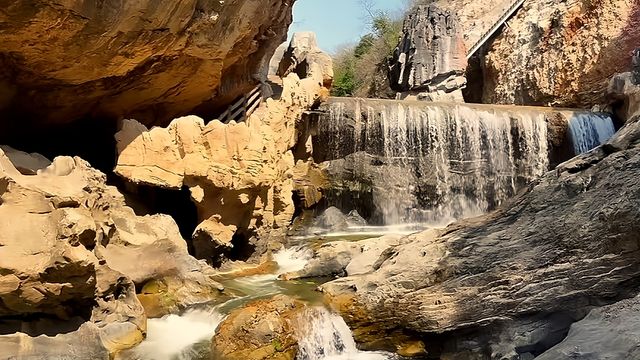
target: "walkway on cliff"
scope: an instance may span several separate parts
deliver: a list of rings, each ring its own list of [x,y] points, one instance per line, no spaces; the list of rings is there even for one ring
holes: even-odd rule
[[[473,46],[472,45],[467,53],[467,58],[471,58],[496,32],[504,23],[514,15],[517,10],[521,8],[525,1],[526,0],[514,0],[511,5],[507,8],[492,26],[490,26],[488,30],[483,33],[479,40],[475,42]]]

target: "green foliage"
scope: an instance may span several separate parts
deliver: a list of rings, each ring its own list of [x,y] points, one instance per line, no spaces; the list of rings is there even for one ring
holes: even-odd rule
[[[390,89],[386,80],[387,76],[386,72],[388,61],[398,43],[402,30],[402,19],[392,17],[388,13],[366,9],[371,17],[370,26],[371,32],[361,37],[356,45],[344,49],[334,56],[334,81],[331,95],[341,97],[351,96],[366,97],[386,97],[384,93],[389,93]]]

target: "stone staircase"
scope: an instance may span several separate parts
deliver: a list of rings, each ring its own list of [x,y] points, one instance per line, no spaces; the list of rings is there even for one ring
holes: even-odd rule
[[[470,49],[467,53],[467,58],[471,58],[496,32],[508,19],[512,17],[519,8],[524,4],[525,0],[514,0],[511,6],[509,6],[506,10],[500,17],[480,38]]]

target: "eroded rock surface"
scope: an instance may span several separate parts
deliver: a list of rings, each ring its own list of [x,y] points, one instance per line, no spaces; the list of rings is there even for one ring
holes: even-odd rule
[[[159,315],[189,304],[214,298],[219,292],[219,285],[207,276],[208,267],[189,257],[184,240],[179,235],[177,225],[170,217],[162,215],[137,217],[114,187],[105,186],[106,177],[79,158],[58,157],[45,168],[42,157],[14,151],[0,151],[0,324],[0,358],[61,359],[77,354],[79,359],[86,356],[97,359],[109,359],[110,355],[132,347],[141,341],[146,331],[145,310],[136,296],[136,287],[145,287],[151,281],[165,283],[164,294],[173,300],[162,304]]]
[[[527,1],[492,44],[486,58],[484,66],[484,95],[483,102],[494,103],[588,107],[602,103],[609,80],[614,74],[629,71],[631,67],[631,54],[640,42],[640,31],[637,25],[640,20],[640,4],[633,0],[608,0],[593,2],[569,2],[561,0],[544,0],[540,1]]]
[[[444,98],[462,100],[462,94],[460,90],[465,86],[466,82],[464,75],[467,65],[466,52],[462,28],[455,13],[439,7],[435,4],[416,6],[408,16],[405,21],[403,29],[403,37],[395,51],[390,73],[392,89],[400,92],[425,93],[422,97],[434,101]]]
[[[154,1],[63,1],[40,0],[36,1],[2,1],[0,39],[0,63],[4,70],[0,78],[0,129],[4,133],[22,128],[26,120],[36,124],[59,124],[84,118],[133,117],[146,124],[157,123],[163,124],[202,105],[213,106],[227,104],[250,89],[266,77],[268,61],[276,47],[285,40],[288,27],[292,20],[293,1],[270,0],[266,1],[237,0],[233,1],[204,0]]]
[[[521,359],[538,355],[563,340],[571,323],[583,317],[594,307],[635,295],[640,277],[639,247],[640,235],[640,177],[640,119],[636,117],[605,145],[561,165],[497,211],[488,215],[452,225],[445,230],[411,235],[406,243],[397,247],[373,273],[337,280],[322,286],[329,298],[354,329],[355,336],[362,342],[381,342],[380,338],[391,338],[395,332],[412,333],[425,341],[427,351],[434,355],[479,359]]]
[[[295,326],[296,320],[305,309],[305,304],[283,295],[279,295],[271,299],[256,301],[234,311],[220,325],[213,339],[212,348],[212,353],[224,360],[266,359],[279,360],[295,360],[298,349]]]
[[[192,199],[198,207],[199,224],[193,236],[196,256],[218,264],[221,256],[232,249],[234,237],[246,240],[260,230],[285,229],[292,219],[295,210],[293,201],[294,179],[294,149],[298,141],[303,112],[312,107],[326,90],[323,86],[332,76],[323,64],[305,62],[304,71],[299,70],[283,78],[283,91],[278,99],[268,98],[245,122],[224,124],[217,120],[206,123],[203,119],[193,116],[176,119],[166,128],[148,128],[133,120],[125,121],[123,129],[117,135],[119,157],[115,172],[130,182],[177,190],[185,186],[190,189]]]

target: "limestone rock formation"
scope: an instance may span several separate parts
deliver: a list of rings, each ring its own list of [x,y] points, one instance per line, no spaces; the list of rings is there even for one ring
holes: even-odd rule
[[[298,74],[301,78],[313,76],[310,72],[312,71],[312,64],[316,64],[320,67],[318,69],[323,77],[323,86],[330,89],[333,79],[333,65],[331,57],[318,47],[316,36],[314,32],[299,32],[294,34],[290,43],[279,64],[277,75],[283,78],[294,72]]]
[[[203,119],[193,116],[176,119],[166,128],[157,127],[149,129],[135,120],[125,121],[123,128],[117,135],[119,157],[115,172],[132,183],[178,190],[185,186],[190,189],[192,199],[198,207],[199,225],[193,236],[193,244],[197,257],[219,264],[223,255],[234,247],[232,240],[240,238],[245,242],[260,230],[285,229],[293,219],[294,157],[293,150],[297,144],[303,123],[302,114],[316,103],[332,75],[326,67],[326,63],[306,63],[310,58],[305,61],[305,70],[287,75],[282,81],[283,91],[279,98],[268,98],[245,122],[224,124],[217,120],[206,123]]]
[[[175,222],[166,215],[137,217],[116,189],[105,184],[106,177],[79,158],[57,157],[52,164],[41,157],[5,148],[0,153],[0,324],[0,358],[22,357],[38,359],[62,359],[77,354],[79,358],[109,359],[110,355],[132,347],[142,340],[146,330],[145,310],[136,296],[136,287],[145,288],[152,282],[166,284],[163,295],[172,299],[155,307],[159,315],[186,305],[214,298],[219,292],[219,285],[207,276],[207,266],[189,257],[184,240],[180,236]]]
[[[2,6],[0,37],[0,63],[3,69],[0,81],[0,132],[23,129],[26,121],[35,124],[58,124],[85,118],[134,117],[145,124],[158,123],[166,125],[173,118],[190,112],[201,105],[214,107],[227,104],[266,78],[268,62],[275,48],[285,40],[288,27],[292,20],[293,1],[269,0],[264,1],[242,0],[229,1],[207,0],[150,1],[64,1],[38,0],[5,2]]]
[[[395,51],[390,73],[392,89],[402,92],[426,93],[421,97],[434,101],[444,97],[463,99],[460,90],[467,84],[464,75],[467,66],[466,53],[466,48],[463,37],[463,32],[455,13],[439,7],[435,4],[416,6],[405,20],[403,31],[404,35]]]
[[[413,334],[423,340],[430,355],[445,358],[503,359],[533,358],[561,341],[572,323],[582,318],[595,306],[609,303],[635,295],[640,274],[639,252],[640,230],[640,177],[640,118],[635,117],[606,144],[559,166],[495,212],[436,231],[411,235],[405,244],[385,253],[378,259],[379,267],[372,273],[340,279],[324,285],[323,289],[332,303],[345,317],[360,341],[369,342],[382,338],[392,339],[396,332]]]
[[[629,71],[631,67],[631,54],[640,42],[640,31],[637,25],[640,20],[640,4],[633,0],[607,0],[592,2],[553,0],[527,1],[492,44],[484,62],[484,91],[483,102],[492,103],[586,107],[602,104],[609,80],[614,74]]]
[[[305,304],[283,295],[279,295],[269,300],[258,300],[232,312],[227,319],[221,323],[212,342],[212,353],[225,360],[267,359],[278,360],[294,360],[298,350],[295,327],[296,318],[305,310]]]

